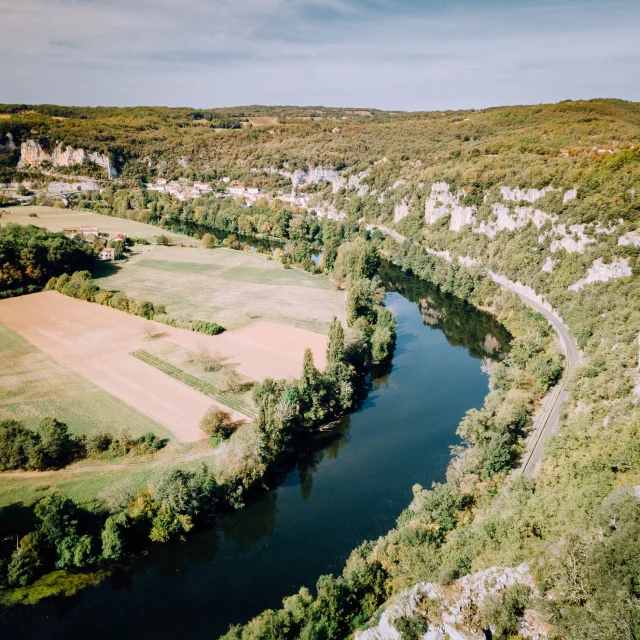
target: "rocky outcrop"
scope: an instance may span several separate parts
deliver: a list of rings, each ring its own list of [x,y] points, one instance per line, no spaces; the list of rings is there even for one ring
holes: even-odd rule
[[[16,146],[12,135],[9,131],[6,136],[6,141],[4,144],[0,143],[0,153],[3,152],[11,151],[15,150]]]
[[[448,585],[420,582],[411,589],[395,596],[375,627],[356,633],[356,640],[401,640],[402,636],[393,623],[403,618],[419,616],[427,622],[428,629],[422,637],[425,640],[484,640],[485,635],[479,613],[482,608],[486,598],[501,595],[507,588],[518,584],[526,586],[532,595],[536,594],[535,585],[525,563],[515,568],[505,567],[493,567],[461,578]],[[547,637],[545,627],[532,610],[527,610],[519,621],[519,636],[531,640],[542,640]],[[428,621],[423,613],[428,610]]]
[[[544,264],[541,269],[544,272],[550,273],[553,272],[554,265],[554,261],[552,260],[550,256],[548,256]]]
[[[458,263],[464,266],[469,267],[474,266],[478,264],[478,260],[470,256],[459,256],[458,259]]]
[[[577,198],[577,191],[576,189],[572,189],[567,191],[566,191],[563,197],[563,204],[565,204],[568,202]]]
[[[633,232],[629,232],[623,235],[618,238],[618,246],[629,246],[640,247],[640,230]]]
[[[76,165],[80,165],[90,162],[94,163],[104,168],[109,179],[115,178],[118,174],[109,157],[105,155],[94,152],[87,153],[84,149],[69,147],[63,148],[62,143],[58,143],[54,149],[50,153],[43,148],[40,143],[34,140],[27,140],[21,144],[21,156],[17,167],[21,169],[39,167],[47,162],[55,166],[63,166],[67,167]]]
[[[332,184],[334,189],[334,193],[346,184],[346,180],[338,174],[337,170],[319,166],[317,167],[310,167],[306,170],[296,170],[292,172],[280,171],[281,174],[291,179],[293,186],[300,187],[310,184],[317,184],[321,182],[327,182]]]
[[[400,221],[408,215],[409,215],[409,201],[408,197],[404,197],[400,202],[395,205],[394,212],[394,224]]]
[[[620,259],[615,258],[610,264],[605,264],[602,259],[598,259],[593,262],[587,273],[587,276],[567,288],[574,291],[579,291],[586,285],[597,282],[605,282],[614,279],[633,275],[628,258]]]
[[[530,221],[539,229],[548,221],[555,222],[557,217],[531,207],[516,206],[512,212],[507,206],[501,203],[496,203],[492,205],[493,213],[493,218],[487,221],[480,222],[474,226],[473,231],[477,233],[482,233],[492,238],[501,231],[508,230],[512,231],[526,226]]]
[[[555,189],[550,185],[540,190],[533,188],[525,190],[522,190],[518,188],[512,188],[505,186],[501,187],[500,191],[503,199],[507,201],[525,201],[533,203],[537,200],[542,198]]]
[[[451,193],[449,184],[445,182],[437,182],[432,185],[430,194],[425,203],[425,219],[428,224],[432,224],[441,218],[447,215],[451,215],[450,230],[457,231],[465,224],[472,224],[474,217],[475,207],[464,207],[460,204],[460,200],[466,195],[463,189],[454,194]]]

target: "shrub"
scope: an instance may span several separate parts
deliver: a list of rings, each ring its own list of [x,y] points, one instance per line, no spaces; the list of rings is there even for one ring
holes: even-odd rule
[[[206,433],[211,436],[215,436],[225,438],[229,437],[236,427],[234,422],[230,413],[219,408],[215,407],[210,407],[200,422],[200,428]]]
[[[209,233],[205,233],[202,237],[201,241],[203,247],[209,249],[217,247],[217,240],[214,235]]]
[[[156,243],[157,245],[168,246],[171,244],[171,240],[168,236],[164,234],[161,234],[156,237]]]

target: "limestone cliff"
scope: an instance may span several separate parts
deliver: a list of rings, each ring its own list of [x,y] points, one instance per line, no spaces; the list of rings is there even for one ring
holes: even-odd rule
[[[104,168],[109,179],[117,178],[118,173],[111,160],[107,155],[94,152],[87,152],[81,148],[74,148],[70,146],[63,148],[62,143],[58,143],[51,152],[46,151],[37,140],[27,140],[21,144],[21,154],[18,166],[21,169],[39,167],[47,162],[55,166],[68,166],[81,165],[91,162]]]
[[[577,291],[581,290],[586,285],[597,282],[603,282],[618,278],[624,277],[632,275],[632,271],[629,265],[629,258],[620,259],[616,258],[609,264],[604,263],[602,259],[598,259],[593,262],[587,273],[587,276],[569,287],[570,290]]]
[[[402,636],[395,626],[402,619],[418,617],[424,621],[427,629],[421,637],[425,640],[482,640],[486,638],[480,614],[487,598],[498,597],[508,588],[518,584],[528,588],[531,596],[537,595],[535,584],[526,564],[515,567],[493,567],[461,578],[448,585],[420,582],[410,589],[396,595],[382,615],[379,622],[375,627],[356,633],[356,640],[401,640]],[[547,637],[547,627],[529,608],[519,620],[518,637],[530,640],[542,640]]]
[[[409,213],[409,199],[405,196],[400,202],[395,205],[394,212],[394,222],[396,223],[406,217]]]
[[[460,200],[466,195],[463,189],[454,194],[451,193],[449,184],[445,182],[437,182],[432,185],[431,192],[425,203],[425,219],[428,224],[432,224],[441,218],[447,215],[451,216],[449,229],[453,231],[459,231],[462,226],[473,222],[476,209],[474,206],[466,207],[461,205]]]

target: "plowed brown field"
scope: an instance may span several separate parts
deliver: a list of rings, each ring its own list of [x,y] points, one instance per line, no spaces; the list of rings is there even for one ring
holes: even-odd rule
[[[217,404],[210,398],[134,358],[130,353],[149,345],[144,333],[147,320],[106,307],[68,297],[53,291],[49,291],[0,301],[0,321],[58,362],[166,427],[182,442],[194,441],[205,437],[198,425],[207,408]],[[265,322],[255,322],[237,331],[224,333],[218,336],[208,336],[154,323],[163,341],[169,341],[188,351],[196,351],[201,347],[217,352],[236,365],[238,372],[257,381],[266,377],[289,378],[298,376],[301,370],[304,348],[311,347],[318,367],[325,367],[326,336],[288,326]],[[237,413],[235,419],[243,419]]]

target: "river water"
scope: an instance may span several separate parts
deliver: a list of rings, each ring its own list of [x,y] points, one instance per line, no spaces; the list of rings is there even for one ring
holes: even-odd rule
[[[386,303],[396,316],[398,341],[392,365],[375,379],[373,389],[361,409],[341,422],[336,431],[318,438],[315,449],[289,471],[281,484],[241,511],[225,516],[213,529],[190,536],[186,543],[157,544],[126,573],[117,575],[71,599],[44,602],[32,607],[16,606],[0,614],[0,637],[63,639],[88,636],[95,640],[133,637],[159,640],[206,634],[209,639],[220,636],[231,623],[243,623],[264,609],[278,607],[283,597],[292,594],[304,585],[312,587],[320,574],[340,572],[351,550],[366,539],[374,539],[387,532],[411,499],[411,487],[418,482],[424,486],[444,479],[450,447],[458,442],[455,429],[467,409],[480,406],[487,391],[487,378],[481,368],[483,357],[496,357],[507,348],[509,336],[492,318],[388,266],[382,272],[388,289]]]

